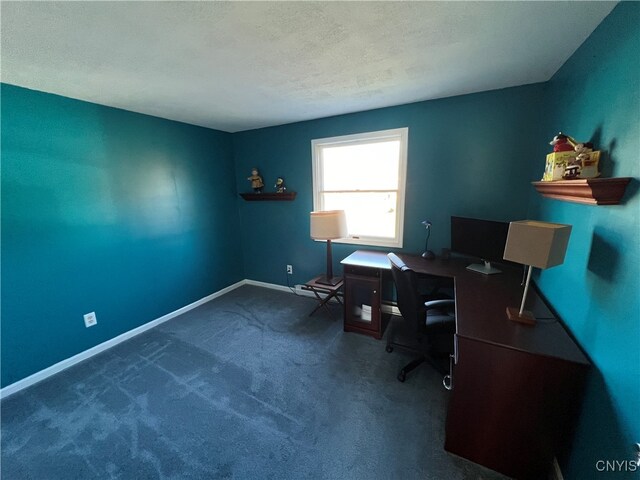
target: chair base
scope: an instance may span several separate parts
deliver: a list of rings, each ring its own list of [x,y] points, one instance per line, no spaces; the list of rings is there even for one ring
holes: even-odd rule
[[[398,381],[403,382],[406,380],[406,375],[413,370],[423,363],[427,360],[426,356],[422,356],[412,361],[404,367],[402,368],[397,377]]]
[[[408,373],[409,373],[425,362],[429,363],[435,370],[445,376],[449,372],[431,355],[421,355],[421,356],[413,360],[401,369],[397,376],[398,381],[404,382]],[[394,349],[394,345],[388,342],[385,349],[387,353],[392,353]],[[403,348],[408,348],[405,346],[397,344],[398,347]],[[443,354],[442,359],[449,356]]]

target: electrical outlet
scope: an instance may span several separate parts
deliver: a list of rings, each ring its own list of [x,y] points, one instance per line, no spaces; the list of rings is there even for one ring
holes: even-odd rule
[[[85,314],[84,317],[85,326],[88,328],[97,324],[97,320],[95,312],[90,312],[92,313]]]
[[[287,265],[286,268],[287,274],[292,275],[293,273],[293,269],[292,265]]]

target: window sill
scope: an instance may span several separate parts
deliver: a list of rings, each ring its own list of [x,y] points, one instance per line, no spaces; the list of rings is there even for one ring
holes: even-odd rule
[[[382,240],[371,238],[347,238],[345,239],[332,240],[332,244],[340,244],[353,245],[374,247],[393,248],[395,249],[402,248],[402,239],[396,240],[395,239],[389,240]],[[323,239],[318,241],[324,241]]]

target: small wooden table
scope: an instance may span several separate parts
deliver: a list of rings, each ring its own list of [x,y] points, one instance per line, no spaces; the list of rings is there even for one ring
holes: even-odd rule
[[[304,290],[312,291],[317,299],[318,304],[314,310],[308,315],[311,316],[323,306],[332,317],[333,315],[327,304],[327,303],[331,298],[335,298],[341,306],[343,304],[338,295],[344,283],[342,279],[335,285],[328,285],[317,282],[324,276],[319,276],[310,280],[301,287]],[[320,293],[325,294],[324,298],[320,296]]]

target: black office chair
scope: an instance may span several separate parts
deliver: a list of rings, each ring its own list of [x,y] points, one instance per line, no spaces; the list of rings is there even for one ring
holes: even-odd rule
[[[395,254],[389,252],[388,257],[391,263],[394,282],[396,286],[397,300],[397,305],[402,315],[402,320],[396,321],[387,334],[387,340],[386,351],[390,353],[396,347],[418,352],[420,356],[402,368],[397,377],[400,382],[404,382],[408,373],[426,361],[443,374],[448,373],[438,361],[438,357],[446,357],[453,351],[453,335],[455,331],[455,301],[431,291],[428,295],[421,295],[418,288],[419,283],[417,274],[412,270]],[[397,341],[398,336],[403,340]]]

